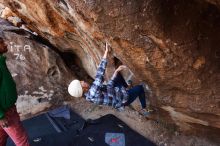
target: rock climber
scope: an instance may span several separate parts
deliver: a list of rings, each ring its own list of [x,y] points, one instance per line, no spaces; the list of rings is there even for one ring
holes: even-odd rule
[[[130,105],[138,96],[140,101],[142,109],[141,109],[140,113],[147,116],[149,113],[147,109],[146,111],[146,101],[145,94],[147,90],[145,90],[145,86],[143,85],[137,85],[129,89],[127,88],[128,86],[126,82],[120,73],[120,71],[121,71],[127,68],[126,66],[122,65],[117,68],[111,78],[106,85],[102,84],[104,83],[104,76],[106,68],[108,51],[109,51],[108,45],[106,42],[106,49],[103,57],[98,67],[95,79],[91,86],[86,82],[85,81],[73,80],[70,84],[68,88],[68,91],[72,97],[82,97],[84,92],[86,99],[87,100],[96,104],[112,106],[117,109],[122,110],[125,108],[123,107]]]
[[[0,146],[6,146],[6,144],[8,136],[13,140],[16,146],[29,146],[28,137],[21,123],[19,115],[16,109],[15,103],[17,99],[17,96],[16,85],[7,67],[6,62],[6,57],[2,54],[8,52],[7,47],[5,43],[4,42],[3,38],[0,37]]]

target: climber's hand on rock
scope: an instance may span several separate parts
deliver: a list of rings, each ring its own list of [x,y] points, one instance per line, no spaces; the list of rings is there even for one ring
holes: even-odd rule
[[[118,72],[127,68],[125,65],[121,65],[115,70]]]
[[[115,71],[112,77],[113,80],[117,75],[119,71],[120,72],[122,70],[128,68],[124,65],[120,65]]]

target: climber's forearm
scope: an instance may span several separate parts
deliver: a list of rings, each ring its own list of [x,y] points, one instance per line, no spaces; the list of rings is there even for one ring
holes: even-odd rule
[[[112,76],[110,80],[109,80],[107,85],[109,86],[107,87],[114,87],[114,85],[115,79],[118,73],[118,69],[117,71],[116,69]]]
[[[111,78],[112,80],[115,79],[119,71],[117,70],[116,69]]]
[[[106,50],[102,58],[105,59],[107,59],[107,56],[108,52]]]

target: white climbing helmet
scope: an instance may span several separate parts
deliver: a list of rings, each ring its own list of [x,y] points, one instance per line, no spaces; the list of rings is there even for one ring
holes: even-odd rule
[[[68,87],[68,91],[71,96],[78,98],[78,97],[82,97],[83,92],[81,84],[79,80],[73,80],[69,85]]]

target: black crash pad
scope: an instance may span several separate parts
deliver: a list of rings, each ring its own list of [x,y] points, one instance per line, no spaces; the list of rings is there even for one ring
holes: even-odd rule
[[[92,123],[87,125],[77,138],[76,136],[74,140],[75,142],[75,146],[120,146],[118,145],[114,145],[114,143],[112,143],[112,145],[107,144],[105,141],[106,132],[107,133],[115,133],[124,134],[125,138],[125,146],[155,146],[155,144],[150,141],[130,128],[122,121],[113,115],[109,114],[110,115],[106,115],[96,120],[94,120],[89,123]]]
[[[31,146],[155,146],[155,144],[150,141],[130,128],[123,122],[119,119],[113,115],[109,114],[95,120],[84,120],[78,115],[71,111],[71,115],[69,120],[59,117],[55,117],[48,113],[43,114],[33,118],[23,121],[23,124],[28,133]],[[9,139],[7,146],[14,146],[12,142]],[[112,137],[109,138],[109,133]],[[124,144],[119,143],[121,142],[124,143]]]
[[[22,123],[24,127],[28,134],[29,140],[31,144],[31,146],[37,145],[42,141],[45,145],[46,146],[61,146],[60,143],[64,143],[64,141],[70,141],[72,138],[72,134],[82,127],[85,121],[83,118],[82,118],[77,114],[71,110],[66,106],[58,108],[57,108],[60,112],[65,111],[69,111],[69,115],[70,119],[68,119],[61,117],[57,117],[51,113],[53,110],[48,112],[29,119],[22,121]],[[15,146],[9,137],[7,144],[7,146]],[[45,141],[49,141],[47,142],[52,144],[50,145],[45,144]],[[33,142],[35,141],[40,141],[38,142]],[[59,113],[56,114],[59,115]],[[56,143],[55,145],[53,144]],[[64,146],[66,145],[61,145]]]

